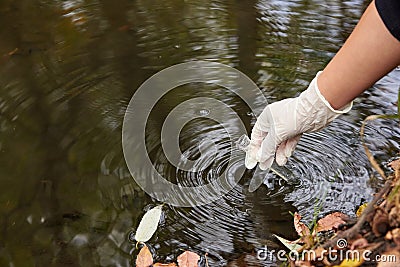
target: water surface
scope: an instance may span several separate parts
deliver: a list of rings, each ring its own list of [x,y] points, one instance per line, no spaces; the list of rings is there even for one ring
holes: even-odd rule
[[[174,64],[196,60],[204,60],[223,63],[243,71],[260,87],[269,102],[296,96],[306,87],[317,71],[322,69],[344,41],[369,1],[268,1],[264,0],[230,1],[83,1],[1,1],[0,6],[0,134],[0,266],[131,266],[137,252],[127,236],[131,229],[135,229],[145,211],[158,203],[143,192],[135,183],[126,166],[121,149],[121,129],[125,110],[136,89],[153,74]],[[272,233],[296,239],[289,211],[299,211],[307,221],[312,220],[316,204],[321,207],[320,214],[337,210],[353,215],[358,205],[369,200],[381,183],[368,164],[360,142],[359,129],[362,119],[371,114],[395,113],[400,71],[395,70],[356,100],[352,111],[334,122],[323,131],[304,136],[286,167],[300,183],[290,185],[269,173],[260,173],[268,179],[256,192],[250,193],[248,187],[253,171],[247,171],[233,190],[216,202],[195,208],[165,207],[165,217],[155,236],[148,242],[160,261],[173,261],[182,249],[191,249],[203,256],[207,252],[210,266],[269,266],[268,262],[255,259],[255,251],[265,245],[271,248],[279,247]],[[181,150],[189,159],[199,157],[198,142],[208,138],[218,147],[215,159],[200,161],[198,167],[205,167],[202,172],[184,172],[168,163],[160,144],[160,130],[166,115],[180,103],[194,97],[212,97],[229,105],[241,118],[241,122],[233,120],[227,122],[232,132],[243,122],[249,132],[256,119],[242,100],[218,86],[196,83],[180,87],[164,97],[156,106],[149,119],[147,142],[151,157],[158,170],[178,184],[189,185],[208,182],[226,168],[227,157],[232,156],[234,163],[229,171],[234,172],[243,165],[243,153],[234,148],[226,129],[210,120],[197,118],[183,128],[180,138]],[[366,140],[373,153],[384,165],[399,152],[400,133],[397,122],[383,120],[370,123],[366,130]],[[219,110],[205,110],[200,106],[187,110],[186,115],[206,115]],[[144,175],[151,175],[148,169],[139,170]]]

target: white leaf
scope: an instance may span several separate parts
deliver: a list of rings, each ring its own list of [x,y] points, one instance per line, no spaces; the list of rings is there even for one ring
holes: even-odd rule
[[[290,250],[294,250],[298,251],[298,250],[303,247],[295,243],[297,241],[290,241],[283,238],[279,236],[274,234],[275,237],[286,247]]]
[[[153,235],[157,229],[158,223],[159,223],[162,212],[162,205],[159,205],[155,207],[146,212],[140,222],[136,232],[135,237],[136,241],[141,242],[147,242]]]

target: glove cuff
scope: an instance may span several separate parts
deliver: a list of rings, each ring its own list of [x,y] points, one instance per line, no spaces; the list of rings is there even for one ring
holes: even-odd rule
[[[353,104],[353,100],[342,108],[338,110],[334,109],[321,93],[319,89],[317,81],[319,76],[322,72],[323,71],[319,71],[314,78],[311,83],[312,84],[312,88],[315,88],[315,91],[318,96],[323,103],[334,113],[339,115],[342,114],[349,112],[352,108]]]

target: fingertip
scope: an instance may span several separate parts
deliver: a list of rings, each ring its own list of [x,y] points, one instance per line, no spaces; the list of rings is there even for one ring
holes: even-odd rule
[[[273,162],[274,158],[272,157],[266,160],[267,161],[260,162],[259,167],[260,169],[264,171],[269,169],[271,166]]]
[[[246,154],[245,161],[245,167],[248,169],[253,169],[257,164],[257,160],[250,156],[251,155]]]
[[[266,149],[264,145],[262,145],[260,149],[257,152],[256,156],[256,160],[259,162],[264,162],[268,160],[272,157],[273,158],[275,154],[275,150]]]
[[[294,150],[294,147],[287,147],[284,151],[285,158],[286,157],[290,157],[292,154]]]
[[[276,157],[276,163],[280,166],[282,166],[286,164],[288,160],[288,156],[287,158],[284,154],[277,154]]]
[[[293,153],[301,137],[301,135],[299,135],[293,138],[288,141],[286,147],[285,145],[284,153],[287,158],[291,156]]]
[[[277,164],[281,166],[285,164],[288,156],[286,155],[287,145],[287,140],[283,142],[278,146],[278,147],[276,151],[276,160]]]

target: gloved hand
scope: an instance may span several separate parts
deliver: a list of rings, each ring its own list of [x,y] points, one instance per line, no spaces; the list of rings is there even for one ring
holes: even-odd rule
[[[250,146],[246,154],[245,163],[246,168],[251,169],[255,167],[258,161],[260,169],[265,170],[271,167],[276,153],[276,161],[278,165],[284,165],[292,154],[302,134],[317,131],[323,128],[341,114],[348,112],[352,107],[352,102],[339,110],[333,109],[325,98],[321,94],[318,88],[317,83],[318,76],[323,72],[318,72],[316,76],[312,81],[307,89],[301,93],[298,97],[285,99],[268,105],[258,118],[252,130]]]

